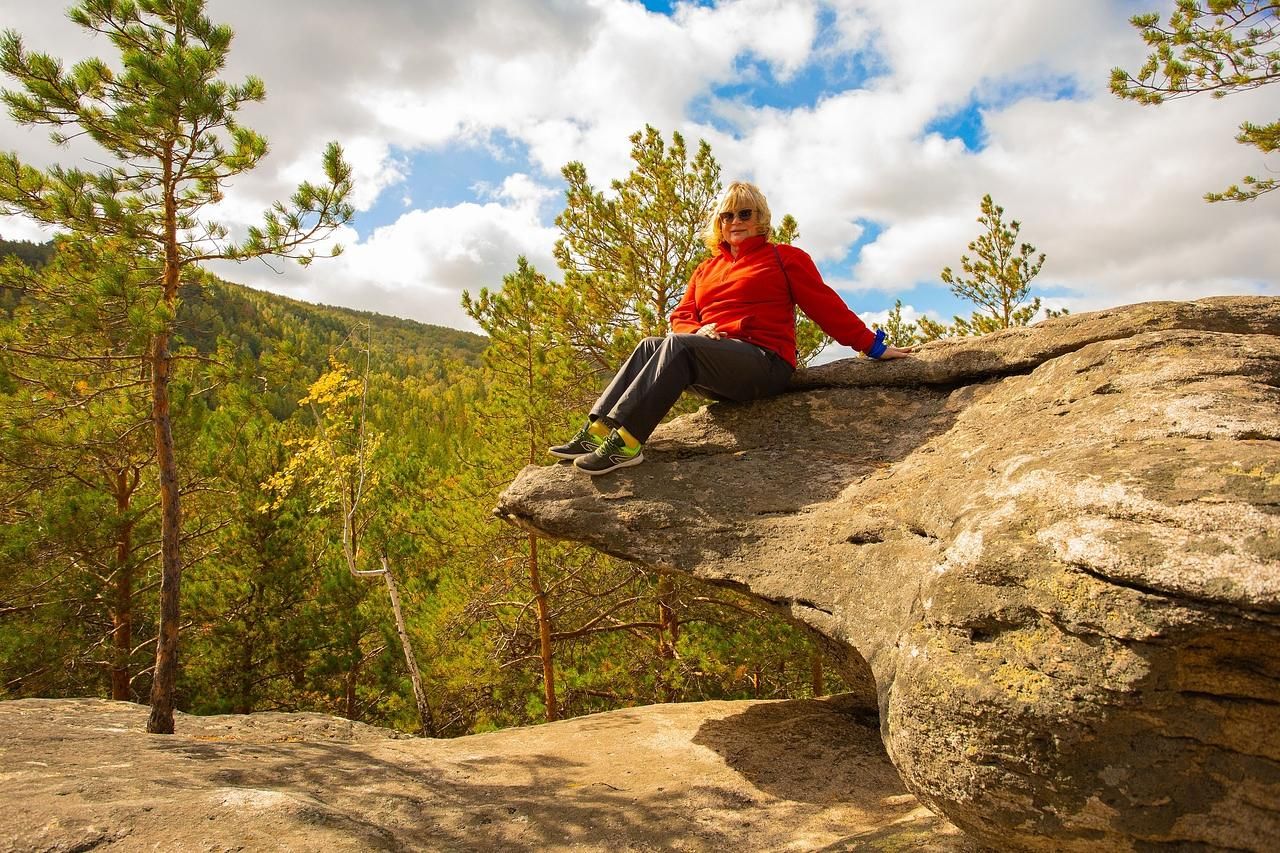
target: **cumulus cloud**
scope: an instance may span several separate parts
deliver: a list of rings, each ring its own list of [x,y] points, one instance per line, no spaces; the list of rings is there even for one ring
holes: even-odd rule
[[[872,220],[882,229],[875,241],[863,247],[851,278],[835,277],[832,283],[849,292],[877,290],[906,294],[919,284],[938,284],[942,266],[956,266],[967,243],[978,235],[978,202],[988,192],[1023,224],[1023,235],[1051,257],[1037,283],[1071,292],[1052,301],[1080,310],[1148,298],[1185,298],[1217,292],[1279,292],[1280,248],[1264,235],[1280,225],[1280,212],[1267,198],[1252,206],[1204,204],[1200,196],[1261,168],[1258,152],[1233,143],[1234,127],[1247,118],[1261,121],[1280,113],[1280,86],[1222,99],[1191,99],[1151,109],[1120,101],[1105,91],[1109,67],[1140,65],[1145,49],[1115,2],[1025,4],[1026,8],[991,2],[921,5],[849,0],[835,4],[843,49],[876,53],[881,73],[861,88],[839,93],[807,110],[756,109],[740,139],[727,150],[770,189],[772,206],[798,216],[803,244],[821,262],[843,258],[860,233],[858,220]],[[930,124],[964,104],[980,104],[985,145],[979,152],[929,130]]]
[[[550,252],[556,238],[555,230],[542,224],[542,208],[553,193],[522,174],[508,177],[501,187],[489,190],[490,201],[483,204],[466,203],[450,207],[405,212],[394,223],[378,228],[362,242],[352,229],[344,229],[330,241],[344,245],[343,254],[303,269],[292,265],[222,264],[215,271],[228,279],[319,303],[354,306],[438,325],[477,330],[477,326],[465,314],[460,305],[462,291],[501,287],[503,277],[515,268],[515,258],[524,254],[537,269],[551,272],[555,264]],[[313,274],[322,267],[324,275]]]
[[[649,12],[634,0],[528,3],[517,0],[386,0],[366,7],[335,0],[262,4],[253,0],[208,0],[208,14],[236,30],[227,77],[261,76],[269,99],[244,109],[243,120],[269,137],[273,153],[258,171],[239,179],[218,213],[241,228],[304,179],[318,179],[320,153],[330,139],[342,141],[356,176],[356,208],[369,212],[386,195],[400,215],[382,226],[335,235],[348,249],[340,259],[275,274],[262,264],[217,270],[230,278],[308,298],[471,328],[456,302],[462,289],[497,285],[520,253],[551,274],[558,169],[569,160],[581,160],[598,187],[630,170],[628,135],[646,124],[710,141],[727,178],[746,177],[762,184],[775,211],[799,218],[802,244],[831,274],[832,283],[873,308],[898,294],[925,311],[923,291],[977,234],[978,200],[989,192],[1049,259],[1040,280],[1075,310],[1151,298],[1186,298],[1217,292],[1278,292],[1280,204],[1270,196],[1250,205],[1206,205],[1199,196],[1268,166],[1258,152],[1233,143],[1234,128],[1241,120],[1270,121],[1280,112],[1280,85],[1217,101],[1195,98],[1150,109],[1117,100],[1105,90],[1110,67],[1137,68],[1147,51],[1126,17],[1144,9],[1122,0],[1042,0],[1036,3],[863,0],[734,0],[677,3],[671,16]],[[500,136],[528,153],[502,184],[477,187],[474,201],[418,210],[407,182],[412,153],[478,145]],[[71,59],[111,51],[64,20],[55,5],[27,3],[7,11],[5,24],[27,34],[29,45]],[[864,69],[798,106],[771,106],[725,89],[746,82],[784,92],[814,68]],[[2,119],[0,144],[41,165],[82,154],[52,151],[43,136]],[[976,149],[936,131],[937,122],[971,108],[980,112],[984,135]],[[878,230],[850,269],[849,253],[871,222]],[[0,220],[5,236],[38,236],[12,220]]]

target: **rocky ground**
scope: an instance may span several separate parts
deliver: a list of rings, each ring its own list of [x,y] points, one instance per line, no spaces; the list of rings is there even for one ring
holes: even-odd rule
[[[201,717],[179,715],[174,736],[145,735],[146,708],[120,701],[35,699],[0,702],[0,851],[142,850],[609,850],[746,851],[877,850],[972,851],[957,829],[927,811],[904,787],[881,745],[875,716],[838,699],[777,702],[713,702],[628,709],[540,726],[445,740],[418,739],[324,715],[289,714]]]

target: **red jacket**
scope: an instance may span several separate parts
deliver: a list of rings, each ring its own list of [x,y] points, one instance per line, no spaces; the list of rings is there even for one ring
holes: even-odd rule
[[[733,257],[726,242],[721,245],[720,252],[702,263],[693,273],[681,302],[670,316],[672,330],[681,333],[693,333],[707,323],[716,323],[718,332],[774,351],[794,366],[796,362],[794,309],[796,305],[825,332],[841,344],[866,352],[875,343],[875,335],[846,305],[840,296],[823,281],[811,257],[803,250],[787,245],[772,246],[764,235],[750,238],[741,245],[737,259]]]

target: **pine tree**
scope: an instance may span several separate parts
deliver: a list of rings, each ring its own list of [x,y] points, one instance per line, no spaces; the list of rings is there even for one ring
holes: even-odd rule
[[[923,333],[920,326],[916,323],[905,321],[902,316],[902,299],[897,299],[893,308],[889,313],[883,328],[886,333],[886,342],[893,346],[902,347],[910,347],[924,342],[923,334],[927,334],[928,326],[924,327]],[[928,317],[920,319],[929,323]],[[874,328],[881,328],[878,324]]]
[[[574,372],[571,351],[557,343],[546,320],[555,309],[552,285],[521,256],[515,272],[505,277],[500,291],[481,290],[474,300],[468,291],[463,296],[463,307],[491,339],[484,357],[488,394],[480,410],[493,453],[498,459],[502,475],[494,484],[506,481],[518,464],[534,464],[544,459],[545,449],[569,425],[565,413],[575,409],[566,402],[574,396]],[[546,565],[541,559],[537,536],[524,534],[518,557],[525,570],[525,578],[532,596],[532,612],[537,631],[546,721],[555,721],[559,716],[552,637],[555,627],[545,585]],[[555,548],[541,548],[543,556],[556,554]]]
[[[382,476],[378,450],[384,445],[386,436],[370,424],[369,411],[371,343],[366,339],[364,375],[358,378],[347,365],[333,357],[328,371],[319,377],[299,403],[312,411],[315,430],[310,435],[295,441],[294,454],[264,485],[277,496],[268,509],[276,509],[299,482],[307,484],[313,499],[313,512],[330,509],[339,514],[343,560],[351,578],[381,578],[386,586],[397,635],[412,684],[422,734],[436,736],[436,725],[404,618],[399,587],[388,561],[384,520],[386,507],[376,495]],[[373,568],[369,568],[371,554],[378,555]],[[366,540],[373,540],[373,547],[366,547]],[[354,713],[348,702],[348,717]]]
[[[316,617],[314,588],[318,572],[315,542],[319,520],[302,498],[263,511],[260,484],[285,463],[284,425],[266,407],[267,397],[252,378],[262,367],[246,350],[208,398],[208,409],[190,454],[189,477],[217,481],[217,500],[193,506],[189,500],[184,506],[184,518],[214,530],[203,543],[208,554],[197,572],[188,572],[183,585],[185,615],[192,627],[185,632],[181,692],[193,713],[247,713],[257,710],[295,708],[299,693],[292,685],[304,683],[311,650],[327,642],[327,622]]]
[[[1045,253],[1034,258],[1035,247],[1027,243],[1017,244],[1021,224],[1015,220],[1006,225],[1003,219],[1004,208],[996,205],[989,194],[983,196],[979,221],[985,231],[967,246],[975,256],[961,255],[961,268],[968,278],[954,273],[950,267],[945,267],[940,276],[956,296],[977,304],[983,311],[973,313],[968,321],[958,316],[954,318],[954,335],[979,335],[1000,329],[1027,325],[1040,309],[1040,298],[1034,298],[1028,303],[1031,281],[1039,272],[1045,260]]]
[[[961,333],[942,323],[933,320],[927,316],[920,316],[914,324],[916,330],[915,334],[920,343],[926,343],[943,338],[957,335]]]
[[[557,308],[566,339],[590,370],[610,374],[643,336],[666,334],[669,315],[678,303],[691,274],[707,253],[698,236],[720,191],[720,168],[704,140],[691,158],[681,135],[674,132],[669,148],[658,130],[648,126],[630,137],[634,167],[625,179],[613,182],[611,197],[593,187],[581,162],[565,165],[566,207],[556,221],[563,236],[555,246],[555,256],[564,276],[563,303]]]
[[[22,542],[24,528],[35,535],[26,544],[39,556],[25,561],[14,554],[11,562],[24,568],[0,583],[0,596],[23,605],[29,618],[27,635],[39,644],[41,611],[77,600],[74,621],[80,630],[64,654],[65,669],[75,671],[77,661],[93,661],[109,673],[109,697],[133,700],[133,680],[141,671],[135,646],[136,596],[147,567],[155,519],[145,500],[152,451],[146,437],[148,414],[145,385],[135,347],[139,334],[128,318],[149,313],[136,270],[104,240],[92,245],[62,239],[50,262],[36,270],[10,258],[0,268],[0,282],[24,295],[4,324],[0,372],[13,393],[0,394],[0,456],[12,514],[5,536]]]
[[[315,253],[306,246],[350,219],[350,171],[335,143],[324,154],[325,185],[301,184],[288,207],[278,202],[242,242],[232,241],[224,224],[199,219],[208,207],[221,200],[227,182],[254,168],[268,151],[265,139],[235,120],[240,106],[265,98],[263,82],[252,76],[239,86],[220,80],[233,36],[229,27],[213,24],[204,14],[204,0],[84,0],[68,13],[73,23],[106,37],[119,52],[120,70],[99,59],[83,60],[68,71],[53,56],[27,52],[18,33],[7,30],[0,42],[0,67],[21,86],[2,95],[11,115],[21,125],[50,125],[55,143],[85,134],[114,162],[97,172],[57,166],[44,171],[25,164],[13,152],[0,157],[0,207],[83,237],[106,237],[121,241],[161,296],[157,322],[150,327],[146,351],[151,392],[151,413],[162,515],[160,621],[148,732],[172,733],[182,571],[179,469],[172,425],[170,384],[175,363],[171,347],[181,282],[199,283],[199,264],[216,259],[241,260],[270,255],[310,262]]]
[[[1149,106],[1206,92],[1216,99],[1280,81],[1280,0],[1178,0],[1166,28],[1160,25],[1160,13],[1138,14],[1130,19],[1152,51],[1136,76],[1120,68],[1113,69],[1110,84],[1113,94]],[[1206,192],[1206,201],[1249,201],[1280,187],[1278,179],[1248,176],[1221,192]],[[1280,148],[1280,119],[1263,125],[1242,122],[1235,140],[1269,154]]]

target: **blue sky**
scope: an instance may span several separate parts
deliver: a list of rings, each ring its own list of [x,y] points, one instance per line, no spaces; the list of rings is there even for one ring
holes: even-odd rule
[[[227,266],[216,271],[227,278],[308,300],[367,309],[460,328],[475,328],[459,307],[461,291],[497,286],[521,254],[554,278],[555,217],[562,205],[561,166],[581,160],[598,188],[628,172],[629,134],[647,125],[710,143],[726,177],[760,183],[776,212],[797,216],[802,246],[860,316],[876,321],[900,298],[909,316],[967,313],[938,278],[976,236],[979,199],[988,192],[1023,224],[1022,237],[1049,255],[1035,288],[1049,305],[1080,311],[1151,299],[1186,299],[1218,293],[1280,293],[1280,203],[1267,197],[1250,206],[1206,205],[1202,193],[1280,164],[1233,142],[1237,124],[1280,116],[1280,85],[1222,99],[1189,99],[1150,109],[1120,101],[1106,91],[1111,67],[1138,68],[1147,52],[1127,18],[1137,11],[1171,11],[1174,0],[965,0],[729,0],[689,3],[583,0],[572,2],[385,0],[357,7],[339,0],[208,0],[208,13],[236,31],[228,78],[258,75],[267,83],[268,102],[245,109],[243,120],[269,138],[272,153],[262,167],[233,186],[220,215],[234,230],[255,221],[263,208],[317,172],[326,141],[341,141],[356,172],[358,219],[336,239],[346,250],[340,258],[308,267]],[[2,1],[6,25],[24,34],[30,47],[72,59],[109,52],[66,21],[61,5]],[[0,120],[0,146],[36,163],[67,162],[68,152]],[[0,217],[0,235],[39,238],[31,223]]]
[[[648,10],[659,14],[670,15],[673,11],[676,4],[669,2],[654,2],[654,0],[645,0],[642,5]]]
[[[558,174],[538,170],[526,145],[501,130],[479,138],[471,138],[418,150],[392,149],[390,156],[401,164],[404,180],[384,190],[368,209],[360,211],[352,225],[363,241],[379,228],[394,225],[406,210],[416,208],[447,208],[465,204],[484,204],[506,176],[514,172],[536,174],[543,185],[561,193],[565,186]],[[834,12],[821,8],[816,16],[817,34],[813,44],[813,56],[798,68],[783,73],[767,60],[749,54],[735,57],[733,81],[711,86],[688,106],[689,117],[730,136],[740,135],[741,127],[716,107],[728,101],[750,110],[790,111],[815,108],[826,97],[867,86],[873,79],[886,73],[884,59],[871,49],[852,52],[834,50]],[[959,141],[969,153],[981,152],[987,144],[982,112],[1029,96],[1069,99],[1080,96],[1071,77],[1016,83],[980,97],[976,95],[957,108],[947,110],[925,125],[921,132]],[[823,273],[835,279],[851,277],[864,247],[872,244],[883,230],[883,224],[865,217],[855,220],[862,232],[840,257],[829,257],[822,263]],[[967,313],[974,307],[955,298],[940,280],[916,281],[912,290],[915,300],[936,316]],[[550,227],[562,205],[555,202],[544,205],[541,220]],[[644,2],[646,10],[670,16],[673,3]],[[891,300],[898,296],[887,286],[882,295]],[[847,300],[856,305],[857,299],[846,293]],[[1048,296],[1054,288],[1039,288]]]
[[[421,150],[392,149],[391,157],[403,164],[404,180],[382,191],[369,208],[358,212],[353,224],[361,239],[365,239],[377,228],[393,224],[407,209],[452,207],[462,203],[483,201],[495,186],[514,171],[527,172],[532,170],[527,148],[499,131],[484,140],[469,140]]]

